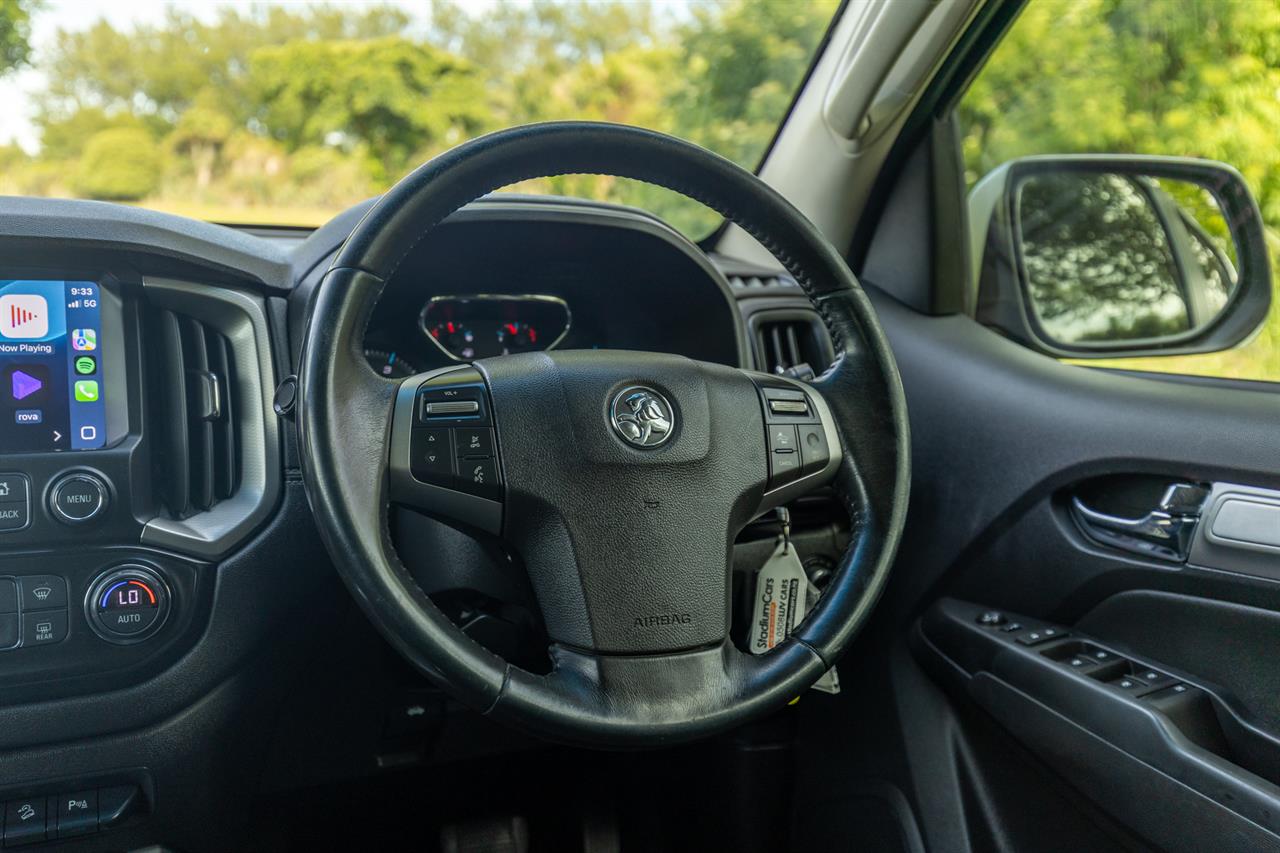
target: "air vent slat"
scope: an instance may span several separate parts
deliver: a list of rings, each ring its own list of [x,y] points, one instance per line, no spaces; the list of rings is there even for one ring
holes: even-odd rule
[[[186,368],[187,418],[189,433],[191,484],[191,502],[198,510],[206,510],[213,505],[214,480],[213,457],[214,449],[213,428],[209,418],[217,405],[210,399],[212,384],[209,380],[208,349],[203,325],[189,318],[182,321],[184,359]]]
[[[181,321],[172,311],[160,311],[154,322],[157,347],[153,353],[152,394],[158,405],[156,455],[157,469],[164,475],[157,481],[163,483],[164,502],[179,518],[187,514],[190,497],[188,430],[186,408],[186,384]]]
[[[764,290],[778,288],[794,288],[798,286],[793,279],[785,275],[769,275],[763,276],[735,274],[728,274],[727,279],[731,289],[736,291],[741,290],[747,291]]]
[[[218,502],[234,495],[239,486],[239,454],[237,424],[233,411],[235,374],[232,345],[219,330],[195,318],[164,310],[155,313],[150,321],[157,346],[148,352],[154,463],[162,501],[171,516],[181,519],[211,509]]]
[[[234,493],[238,485],[238,472],[235,430],[235,416],[232,390],[235,386],[229,342],[219,333],[210,338],[210,371],[221,380],[219,384],[221,417],[214,425],[214,456],[216,467],[214,473],[214,493],[217,500],[226,499]]]
[[[807,375],[806,367],[814,373],[824,371],[831,361],[831,347],[824,328],[814,313],[797,311],[781,311],[758,315],[754,320],[757,368],[763,371],[779,374],[797,370],[794,375]]]

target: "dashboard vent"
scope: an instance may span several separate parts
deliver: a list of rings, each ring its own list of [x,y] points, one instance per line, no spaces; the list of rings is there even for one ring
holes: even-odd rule
[[[152,427],[156,440],[154,447],[155,479],[164,505],[173,518],[182,519],[212,509],[217,503],[233,496],[239,487],[240,445],[234,407],[236,385],[235,360],[228,339],[211,325],[167,309],[158,309],[151,315],[148,354]]]
[[[806,364],[816,375],[825,370],[835,358],[827,331],[817,316],[811,312],[796,311],[753,317],[755,351],[758,370],[779,374]]]
[[[732,274],[727,276],[730,288],[735,291],[751,291],[778,288],[787,288],[796,289],[799,285],[791,278],[784,275],[746,275]]]

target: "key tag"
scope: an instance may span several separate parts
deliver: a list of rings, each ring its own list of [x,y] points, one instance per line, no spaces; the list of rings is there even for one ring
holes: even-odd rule
[[[783,527],[773,552],[757,573],[749,647],[752,654],[764,654],[783,642],[794,630],[817,599],[820,592],[809,580],[796,550],[790,542],[790,517],[786,508],[779,508],[778,515]],[[833,694],[840,691],[837,673],[832,667],[813,685],[814,689]]]
[[[774,551],[757,573],[750,640],[750,651],[754,654],[764,654],[784,641],[801,621],[806,610],[809,582],[801,562],[789,539],[789,525],[784,519],[783,534],[778,537]]]

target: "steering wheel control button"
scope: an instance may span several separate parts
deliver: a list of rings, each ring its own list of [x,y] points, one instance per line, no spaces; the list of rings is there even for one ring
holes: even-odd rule
[[[495,500],[499,499],[500,493],[496,464],[494,460],[490,459],[458,459],[458,486],[460,490],[477,496]]]
[[[798,442],[796,428],[792,426],[770,425],[769,448],[770,453],[787,452],[795,452]]]
[[[18,579],[21,585],[21,602],[23,611],[66,609],[68,600],[67,587],[65,578],[49,575],[39,575],[37,576],[25,576]]]
[[[802,458],[803,469],[806,474],[821,470],[830,460],[830,453],[824,427],[820,424],[802,424],[797,427],[799,439],[798,445]]]
[[[8,801],[5,806],[4,843],[6,847],[34,843],[45,840],[46,834],[46,796],[42,796]]]
[[[424,400],[423,411],[427,421],[434,417],[455,417],[463,415],[478,415],[480,407],[477,400],[456,400],[436,401]]]
[[[470,428],[464,429],[458,428],[453,431],[455,453],[458,457],[473,458],[490,458],[494,455],[493,450],[493,431],[488,428]]]
[[[452,435],[449,429],[414,429],[411,441],[411,472],[414,477],[423,482],[449,487],[453,485],[455,471],[452,444]]]
[[[109,501],[109,494],[106,484],[95,475],[83,472],[77,472],[65,476],[54,485],[50,492],[49,505],[53,516],[65,524],[78,525],[90,522],[102,515],[106,509]]]
[[[106,573],[94,583],[85,604],[86,616],[97,634],[110,642],[123,643],[137,642],[152,635],[162,627],[170,609],[170,600],[168,588],[158,574],[142,566],[128,566]]]
[[[769,410],[771,414],[780,415],[809,415],[808,403],[803,399],[797,400],[778,400],[769,400]]]
[[[486,426],[490,424],[485,388],[479,374],[474,369],[445,374],[428,381],[419,387],[417,402],[418,420],[420,424],[429,426],[470,425]]]
[[[801,419],[812,420],[812,409],[805,393],[797,388],[765,387],[761,389],[766,402],[766,413],[770,423],[793,423]]]
[[[780,450],[770,453],[770,486],[775,487],[791,482],[800,476],[801,463],[800,455],[793,450]]]

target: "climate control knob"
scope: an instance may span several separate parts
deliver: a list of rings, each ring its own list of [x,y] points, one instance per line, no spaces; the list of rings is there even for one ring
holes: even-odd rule
[[[100,637],[113,643],[124,644],[136,643],[153,636],[165,623],[172,603],[169,588],[157,571],[140,565],[125,565],[107,571],[92,584],[85,602],[85,611],[89,624]]]

